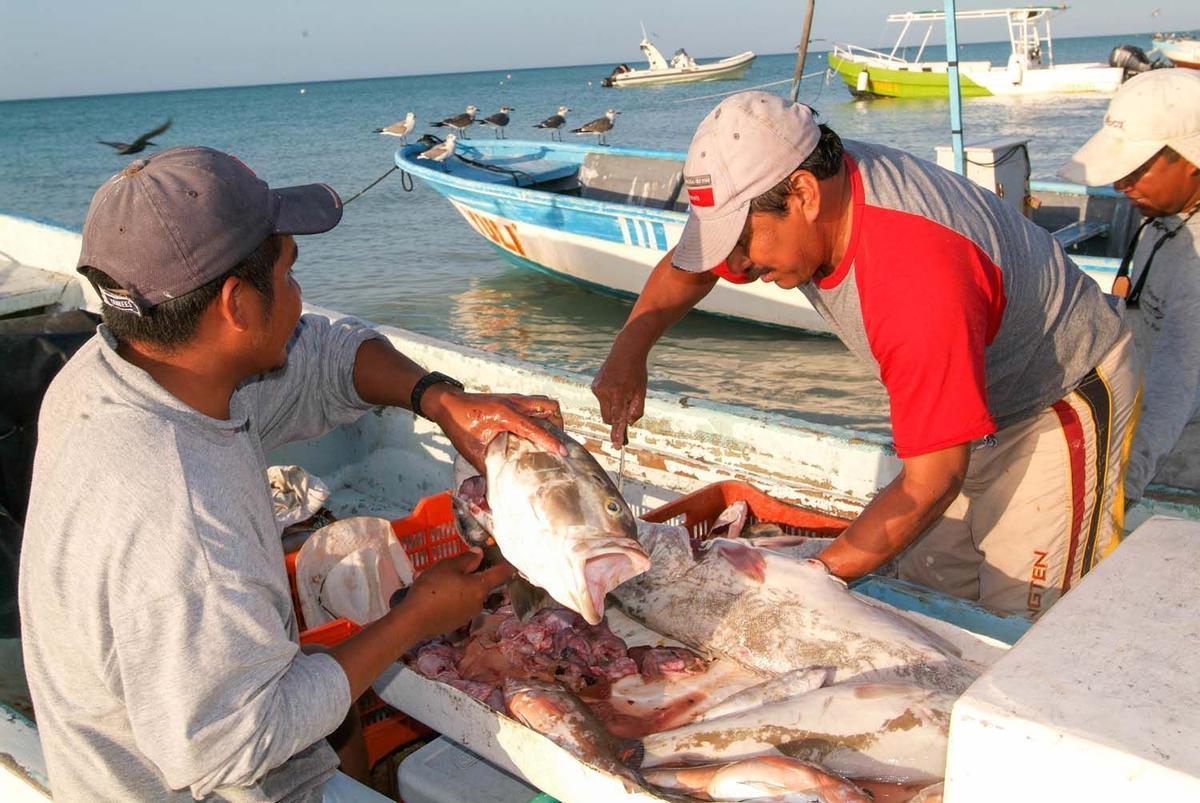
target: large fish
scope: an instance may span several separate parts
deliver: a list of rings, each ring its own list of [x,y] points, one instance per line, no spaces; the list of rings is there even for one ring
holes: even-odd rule
[[[803,694],[822,687],[828,681],[829,671],[827,667],[819,667],[794,670],[741,690],[723,699],[715,705],[705,710],[697,719],[709,720],[746,710],[759,707]]]
[[[497,436],[486,449],[486,501],[490,518],[489,530],[504,557],[532,584],[542,589],[560,604],[580,614],[590,624],[598,624],[603,617],[605,598],[611,589],[648,569],[651,561],[637,539],[636,524],[629,507],[601,467],[582,446],[548,422],[538,420],[539,424],[565,444],[568,456],[542,451],[526,440],[505,432]],[[514,597],[514,608],[529,607]]]
[[[909,684],[853,683],[822,688],[782,701],[644,737],[642,768],[688,763],[732,761],[776,754],[813,762],[845,778],[906,783],[936,783],[944,777],[951,708],[956,696]]]
[[[641,538],[652,558],[651,570],[613,590],[613,596],[625,611],[652,629],[666,633],[694,648],[725,655],[772,676],[815,667],[829,667],[831,684],[849,681],[901,681],[959,694],[979,675],[979,669],[960,658],[953,646],[887,607],[870,603],[848,591],[846,583],[831,575],[816,561],[797,560],[738,541],[718,539],[705,543],[705,551],[696,559],[685,528],[643,524]]]
[[[622,756],[636,750],[636,743],[613,737],[599,720],[581,700],[557,684],[550,684],[537,681],[508,679],[504,687],[504,698],[510,714],[521,723],[545,736],[572,755],[590,765],[626,780],[628,789],[638,788],[641,782],[638,776],[623,763]]]
[[[663,789],[707,800],[772,801],[776,803],[872,803],[872,798],[852,783],[808,762],[782,756],[764,756],[730,763],[646,770],[643,774],[645,780]]]

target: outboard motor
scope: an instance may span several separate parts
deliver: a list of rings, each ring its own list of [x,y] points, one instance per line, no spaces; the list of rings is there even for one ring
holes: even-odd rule
[[[1125,44],[1114,47],[1110,54],[1109,65],[1123,70],[1123,81],[1128,80],[1135,75],[1165,66],[1160,59],[1151,60],[1142,48],[1132,45]]]

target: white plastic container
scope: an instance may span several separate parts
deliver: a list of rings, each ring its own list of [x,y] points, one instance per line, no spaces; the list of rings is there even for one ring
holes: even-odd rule
[[[404,803],[460,803],[465,800],[474,803],[527,803],[539,795],[538,790],[447,739],[439,738],[415,752],[402,762],[398,771],[399,791]]]

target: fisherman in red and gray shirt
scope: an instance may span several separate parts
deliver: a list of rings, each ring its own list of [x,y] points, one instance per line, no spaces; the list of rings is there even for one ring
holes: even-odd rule
[[[851,351],[874,368],[888,393],[894,445],[904,467],[819,558],[833,574],[850,581],[899,556],[900,577],[1007,612],[1037,617],[1119,543],[1123,522],[1122,480],[1138,402],[1140,376],[1130,334],[1098,286],[1071,263],[1052,236],[991,193],[951,172],[892,148],[840,140],[829,127],[816,125],[812,110],[767,93],[749,92],[729,97],[704,119],[691,142],[683,173],[692,207],[679,244],[656,266],[592,386],[616,444],[643,411],[647,356],[654,342],[723,279],[738,283],[759,280],[802,292]]]

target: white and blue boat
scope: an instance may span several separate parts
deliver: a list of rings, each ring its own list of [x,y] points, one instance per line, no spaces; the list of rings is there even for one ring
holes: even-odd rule
[[[682,177],[684,152],[544,141],[501,140],[458,144],[456,157],[439,166],[416,158],[427,146],[415,143],[396,152],[395,163],[446,197],[474,229],[510,263],[584,285],[608,294],[632,298],[640,292],[652,268],[679,239],[686,218],[687,200]],[[1132,228],[1134,212],[1122,195],[1106,188],[1089,188],[1065,182],[1031,182],[1031,210],[1035,221],[1054,232],[1078,264],[1107,291],[1111,284]],[[818,332],[830,331],[802,293],[785,291],[760,281],[739,286],[722,281],[696,308],[702,312],[762,324]]]

